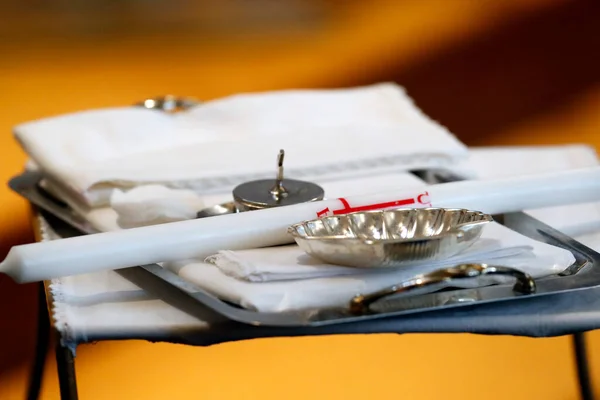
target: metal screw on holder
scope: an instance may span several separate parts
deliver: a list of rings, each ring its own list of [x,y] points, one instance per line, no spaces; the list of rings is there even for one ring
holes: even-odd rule
[[[284,178],[284,162],[285,154],[284,150],[280,150],[277,157],[277,173],[274,183],[272,179],[266,179],[247,182],[236,187],[233,191],[234,202],[238,211],[248,211],[282,206],[314,201],[322,200],[324,196],[324,191],[320,186],[310,182],[288,179]]]
[[[275,184],[271,189],[270,192],[272,195],[274,200],[278,202],[283,198],[288,197],[288,192],[283,185],[284,174],[284,170],[283,165],[285,153],[283,149],[279,153],[277,159],[277,166],[278,166],[276,179]]]

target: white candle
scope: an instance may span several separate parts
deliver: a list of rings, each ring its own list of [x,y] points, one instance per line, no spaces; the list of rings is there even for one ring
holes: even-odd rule
[[[6,258],[0,265],[0,271],[10,275],[15,281],[23,283],[102,270],[115,269],[158,262],[205,257],[225,248],[231,250],[263,247],[289,243],[294,240],[286,233],[289,225],[319,216],[358,211],[367,209],[432,207],[464,208],[495,214],[551,206],[580,203],[600,200],[600,167],[595,167],[558,173],[525,176],[520,178],[485,181],[466,181],[427,186],[420,190],[396,188],[387,192],[344,199],[335,199],[276,208],[159,225],[30,244],[13,247]]]

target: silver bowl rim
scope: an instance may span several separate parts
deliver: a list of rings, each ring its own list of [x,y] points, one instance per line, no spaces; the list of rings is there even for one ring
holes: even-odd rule
[[[288,229],[288,233],[296,239],[309,241],[338,242],[344,241],[370,245],[377,244],[385,244],[403,242],[407,243],[412,242],[426,240],[440,240],[446,237],[460,234],[460,229],[466,226],[481,225],[489,223],[494,221],[491,215],[480,211],[458,208],[428,207],[426,208],[397,208],[378,210],[374,210],[351,212],[340,216],[345,216],[359,214],[382,213],[388,212],[407,211],[443,210],[446,211],[463,211],[476,214],[483,218],[480,221],[468,222],[456,225],[451,229],[441,234],[423,238],[383,239],[350,238],[346,236],[337,235],[325,236],[303,236],[298,233],[298,227],[316,221],[339,216],[328,216],[304,221],[291,225]]]

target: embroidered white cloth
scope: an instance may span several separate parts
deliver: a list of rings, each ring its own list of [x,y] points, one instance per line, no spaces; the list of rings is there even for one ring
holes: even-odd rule
[[[286,149],[286,176],[319,182],[331,196],[365,193],[394,185],[422,184],[403,171],[419,168],[450,168],[464,174],[476,172],[479,179],[576,168],[598,164],[593,150],[580,146],[534,148],[476,149],[470,152],[447,131],[416,108],[402,88],[390,83],[359,88],[334,90],[302,90],[238,95],[206,103],[176,115],[132,107],[94,110],[25,123],[15,127],[15,136],[37,167],[45,174],[47,187],[102,231],[189,218],[198,206],[209,206],[229,198],[232,187],[247,180],[274,176],[274,158],[280,148]],[[313,265],[311,272],[287,269],[284,275],[275,256],[267,263],[245,262],[247,269],[226,268],[199,261],[182,261],[168,266],[184,277],[233,302],[261,310],[286,310],[344,303],[354,291],[367,292],[405,278],[404,271],[383,271],[367,278],[354,271],[317,277],[312,274],[323,266]],[[147,295],[141,289],[113,271],[61,278],[52,282],[56,326],[68,340],[79,341],[91,333],[117,336],[131,332],[171,332],[179,329],[207,327],[206,323]],[[486,254],[487,259],[530,270],[536,277],[565,268],[571,259],[565,250],[521,239]],[[595,248],[600,248],[600,213],[596,204],[529,211],[533,215]],[[487,233],[502,241],[504,228],[494,223]],[[438,264],[405,273],[424,273]],[[48,228],[44,240],[56,238]],[[253,261],[247,253],[238,253],[246,261]]]
[[[288,245],[262,249],[253,249],[237,251],[225,250],[207,258],[204,262],[217,266],[222,273],[235,279],[250,282],[261,282],[284,281],[365,274],[368,270],[332,265],[324,263],[313,257],[308,256],[297,245]],[[521,256],[534,251],[535,246],[519,237],[499,228],[493,223],[494,227],[485,236],[466,251],[443,261],[417,262],[410,264],[406,264],[406,268],[416,269],[425,264],[434,268],[450,264],[478,262],[484,258],[489,261]],[[555,268],[560,269],[562,264],[571,262],[572,258],[565,252],[564,257],[554,264]],[[171,268],[178,270],[182,263],[175,263]]]
[[[231,193],[214,195],[200,195],[188,190],[172,189],[157,185],[137,187],[125,193],[116,189],[111,199],[111,207],[116,214],[116,222],[120,228],[126,228],[187,219],[195,218],[197,212],[203,208],[231,200]],[[405,172],[387,172],[374,176],[347,178],[328,181],[317,181],[323,188],[328,198],[335,198],[339,197],[373,193],[393,187],[420,187],[424,184],[413,175]]]
[[[564,146],[540,146],[471,148],[468,165],[464,169],[472,169],[477,171],[478,179],[493,179],[520,175],[562,171],[570,169],[594,166],[598,164],[597,154],[594,148],[586,145],[566,145]],[[596,202],[576,205],[570,205],[531,210],[525,210],[528,214],[593,248],[600,243],[600,203]]]
[[[265,312],[284,312],[343,306],[356,294],[373,292],[414,277],[440,268],[469,262],[493,264],[516,268],[535,277],[540,277],[561,272],[576,260],[569,251],[530,239],[496,223],[491,223],[485,228],[481,239],[464,252],[441,262],[417,262],[399,269],[380,269],[374,270],[333,267],[306,255],[296,245],[241,251],[223,251],[207,260],[214,265],[199,261],[186,261],[168,263],[164,266],[176,272],[183,278],[225,300],[239,304],[243,307]],[[473,285],[474,281],[466,281],[459,284]]]
[[[47,190],[70,206],[75,212],[86,220],[98,231],[110,231],[182,220],[193,218],[200,209],[231,200],[233,185],[226,193],[214,194],[199,194],[187,189],[176,189],[156,184],[139,186],[129,190],[113,189],[110,206],[88,207],[76,201],[62,187],[51,180],[45,179],[44,185]],[[424,184],[413,175],[405,172],[391,172],[387,171],[373,176],[362,176],[358,173],[355,177],[332,180],[317,181],[323,188],[327,197],[331,198],[376,192],[394,186],[409,188],[414,187],[420,187]],[[34,164],[29,169],[36,168]]]
[[[486,231],[486,236],[479,247],[444,262],[424,263],[416,263],[411,267],[396,269],[346,271],[338,275],[324,271],[332,266],[311,260],[296,246],[276,250],[266,249],[249,254],[245,252],[234,252],[236,259],[229,258],[229,261],[237,261],[237,265],[254,262],[251,268],[263,272],[273,272],[274,264],[265,264],[263,256],[272,261],[276,260],[281,268],[289,267],[298,270],[303,266],[302,262],[312,263],[309,269],[302,269],[305,275],[302,279],[281,280],[284,274],[278,268],[276,279],[258,283],[227,275],[221,268],[206,263],[186,261],[165,266],[175,271],[185,279],[225,300],[239,304],[243,307],[264,312],[277,312],[306,310],[346,305],[355,294],[373,292],[414,277],[443,267],[465,262],[479,262],[502,265],[516,268],[538,277],[560,272],[575,261],[571,253],[565,250],[526,238],[498,224],[491,224]],[[476,285],[475,281],[465,281],[458,284],[465,287]],[[231,271],[234,267],[230,266],[224,270]],[[488,250],[497,246],[496,251]]]
[[[178,189],[191,189],[198,193],[224,193],[237,184],[257,178],[274,176],[275,157],[281,148],[287,151],[285,164],[288,177],[321,181],[367,173],[374,175],[383,171],[418,168],[451,166],[468,157],[467,148],[443,127],[429,118],[416,107],[401,87],[390,82],[365,87],[331,90],[294,90],[236,95],[204,103],[177,114],[135,107],[112,108],[86,111],[24,123],[14,128],[15,137],[38,167],[68,196],[82,207],[107,206],[114,188],[128,189],[141,185],[157,184]]]
[[[157,299],[151,298],[141,289],[114,271],[108,271],[78,276],[66,277],[52,281],[51,290],[56,296],[54,307],[56,325],[65,339],[66,344],[73,344],[92,336],[126,337],[137,334],[178,335],[181,331],[206,329],[208,325],[204,320],[200,319]],[[471,154],[471,167],[478,170],[480,179],[491,178],[498,175],[515,176],[527,173],[555,170],[558,164],[562,170],[597,165],[593,150],[583,146],[551,146],[530,148],[494,148],[472,149]],[[530,211],[549,224],[560,229],[560,225],[565,225],[569,218],[588,221],[600,221],[600,215],[593,206],[586,212],[581,212],[581,206],[569,206],[561,209],[561,215],[550,209]],[[600,250],[600,229],[574,237],[596,250]],[[230,278],[223,274],[213,265],[208,265],[210,272],[219,279]],[[49,232],[44,236],[44,240],[51,240],[56,237]],[[249,283],[237,280],[237,284]],[[553,219],[560,223],[554,224]],[[273,284],[279,282],[267,282]]]

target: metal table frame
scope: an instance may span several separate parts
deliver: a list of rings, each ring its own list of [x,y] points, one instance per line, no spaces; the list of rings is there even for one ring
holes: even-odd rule
[[[71,350],[61,345],[60,334],[54,327],[50,319],[50,303],[47,294],[47,290],[46,283],[42,282],[38,286],[37,317],[37,325],[36,346],[34,360],[31,369],[27,395],[27,400],[36,400],[40,398],[42,382],[44,377],[46,357],[51,343],[54,345],[54,351],[56,360],[61,400],[78,400],[78,395],[74,356]]]
[[[27,399],[34,400],[39,398],[44,370],[45,360],[52,337],[54,337],[55,349],[61,399],[66,400],[74,400],[78,398],[77,384],[75,370],[75,362],[73,354],[70,349],[63,347],[60,340],[60,333],[53,328],[49,317],[50,313],[50,303],[46,283],[40,283],[38,297],[37,340],[35,358],[31,373],[28,395]],[[583,331],[573,335],[573,343],[575,355],[578,380],[582,400],[593,400],[593,395],[589,375],[586,353],[585,337]],[[171,96],[161,98],[149,99],[137,104],[145,108],[158,109],[168,112],[174,112],[192,107],[199,102],[194,99],[188,99]]]
[[[53,344],[57,367],[60,395],[61,400],[75,400],[79,399],[76,375],[75,358],[71,350],[61,345],[60,334],[53,326],[49,317],[49,300],[47,294],[47,287],[45,283],[40,283],[38,291],[37,332],[37,339],[34,362],[31,369],[29,385],[27,395],[27,400],[36,400],[40,398],[41,386],[44,375],[46,359],[51,342]],[[587,349],[584,332],[572,334],[572,340],[576,363],[576,367],[580,398],[584,400],[593,400],[594,398],[589,372],[589,367],[587,357]]]
[[[49,282],[43,282],[38,285],[37,338],[35,357],[31,371],[27,400],[37,400],[40,394],[46,358],[51,342],[54,347],[59,383],[61,400],[75,400],[79,398],[77,384],[74,355],[70,349],[61,345],[60,334],[54,327],[51,320],[51,295],[48,289]],[[589,375],[589,369],[586,352],[585,332],[579,332],[572,335],[572,340],[576,364],[576,369],[581,400],[593,400],[593,392]],[[36,240],[40,240],[39,229],[35,229]],[[32,206],[34,215],[38,214],[36,207]],[[38,218],[34,218],[34,225],[37,225]]]

